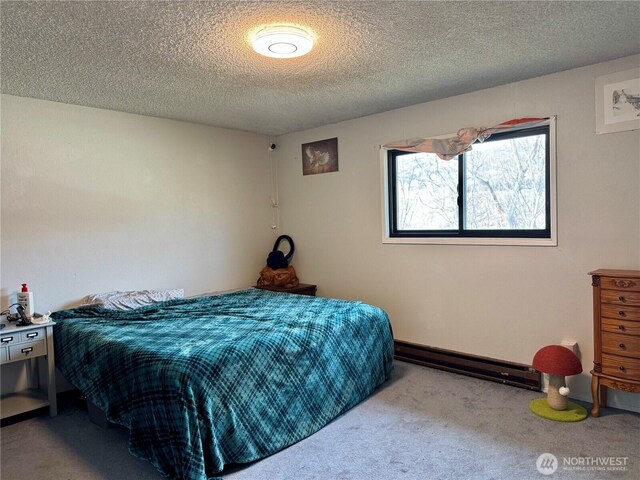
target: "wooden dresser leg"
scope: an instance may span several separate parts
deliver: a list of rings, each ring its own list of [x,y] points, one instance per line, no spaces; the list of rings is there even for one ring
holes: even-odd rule
[[[591,413],[593,417],[599,417],[599,408],[600,410],[599,403],[599,377],[595,375],[592,375],[592,382],[591,386],[593,403],[593,407]]]
[[[599,387],[600,407],[605,408],[607,407],[607,394],[608,390],[606,385],[600,385]]]

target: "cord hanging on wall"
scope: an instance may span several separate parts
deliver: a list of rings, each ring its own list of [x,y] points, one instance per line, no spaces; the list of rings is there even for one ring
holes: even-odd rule
[[[273,154],[276,148],[276,144],[271,141],[271,139],[268,147],[271,172],[271,180],[272,184],[270,201],[272,209],[272,223],[271,228],[276,235],[279,227],[279,213],[278,188],[277,167]]]

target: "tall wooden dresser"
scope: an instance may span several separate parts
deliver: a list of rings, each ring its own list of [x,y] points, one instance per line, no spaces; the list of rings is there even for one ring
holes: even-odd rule
[[[592,371],[592,393],[593,401],[592,416],[599,417],[600,407],[606,407],[607,395],[607,388],[636,393],[640,393],[640,271],[599,269],[588,273],[592,276],[594,323],[594,367]]]

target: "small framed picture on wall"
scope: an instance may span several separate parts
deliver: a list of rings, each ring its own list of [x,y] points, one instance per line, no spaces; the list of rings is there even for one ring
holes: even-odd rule
[[[629,70],[602,76],[596,78],[596,134],[602,134],[640,129],[640,67]]]
[[[309,175],[333,172],[338,172],[338,137],[302,144],[302,163],[303,175]]]

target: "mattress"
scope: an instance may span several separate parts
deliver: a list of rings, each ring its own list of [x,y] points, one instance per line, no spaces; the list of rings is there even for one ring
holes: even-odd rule
[[[56,363],[65,376],[114,422],[129,429],[129,448],[132,454],[147,459],[168,479],[203,480],[216,476],[226,465],[250,462],[270,455],[312,434],[367,397],[391,375],[393,357],[393,340],[389,319],[383,310],[365,303],[250,289],[216,296],[174,300],[127,311],[116,311],[93,307],[53,313]]]

